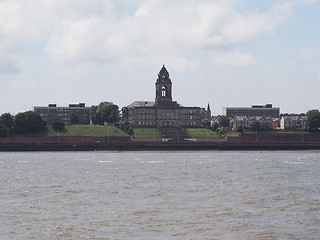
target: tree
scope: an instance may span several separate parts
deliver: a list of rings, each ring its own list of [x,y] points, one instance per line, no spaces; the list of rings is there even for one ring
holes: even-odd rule
[[[98,112],[102,113],[101,114],[101,118],[103,121],[108,123],[111,124],[117,123],[120,119],[120,114],[119,107],[111,102],[101,102],[98,107],[97,113]]]
[[[32,132],[44,129],[46,128],[46,122],[44,121],[39,113],[31,111],[26,111],[28,112],[19,113],[14,117],[15,127],[15,131],[19,133],[25,133]]]
[[[236,132],[237,132],[242,136],[244,134],[244,130],[242,126],[238,126],[236,130]]]
[[[262,128],[264,132],[265,130],[266,132],[270,130],[272,127],[271,128],[271,123],[267,121],[263,121],[265,122],[262,122],[261,126],[261,130]]]
[[[8,129],[4,124],[0,122],[0,137],[6,137],[8,133]]]
[[[210,128],[210,121],[206,118],[204,118],[201,122],[202,125],[206,128]]]
[[[52,123],[52,128],[56,131],[64,131],[65,129],[65,122],[57,120]]]
[[[79,115],[75,113],[72,113],[70,117],[70,120],[71,124],[78,124],[80,122],[79,117]]]
[[[229,127],[230,121],[229,117],[228,117],[224,115],[220,117],[219,122],[220,127],[225,127],[223,128]]]
[[[130,124],[128,120],[125,120],[123,124],[122,123],[122,127],[124,130],[126,132],[130,135],[132,136],[134,133],[134,131]]]
[[[221,136],[226,133],[226,130],[222,128],[218,128],[220,129],[217,129],[219,135]]]
[[[256,131],[259,131],[261,129],[261,125],[259,121],[256,120],[251,123],[251,128]]]
[[[98,124],[96,121],[96,114],[98,107],[99,106],[92,105],[90,110],[91,120],[93,124]]]
[[[107,122],[109,124],[113,124],[117,123],[120,119],[120,114],[119,107],[111,102],[102,102],[97,106],[91,106],[91,114],[92,122],[95,124],[102,124],[105,122]]]
[[[215,122],[212,123],[212,130],[215,131],[219,128],[219,123],[215,121]]]
[[[307,113],[307,117],[306,124],[309,130],[314,132],[319,130],[318,129],[320,128],[320,114],[319,110],[315,109],[311,110],[310,109]]]
[[[8,130],[12,130],[14,126],[14,120],[11,114],[9,113],[5,113],[1,115],[0,118],[0,123],[2,123]]]

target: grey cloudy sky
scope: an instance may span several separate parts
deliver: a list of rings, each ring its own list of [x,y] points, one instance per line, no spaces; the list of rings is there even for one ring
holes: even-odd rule
[[[34,106],[56,103],[60,106],[65,106],[71,103],[85,102],[89,106],[104,101],[112,101],[121,108],[136,100],[155,100],[155,80],[160,69],[165,63],[173,82],[173,99],[186,106],[206,106],[209,101],[214,114],[221,114],[222,106],[246,106],[269,103],[281,108],[281,112],[304,112],[319,107],[320,69],[320,2],[315,0],[140,0],[0,0],[0,81],[1,87],[0,104],[0,113],[9,112],[14,113],[30,110]]]

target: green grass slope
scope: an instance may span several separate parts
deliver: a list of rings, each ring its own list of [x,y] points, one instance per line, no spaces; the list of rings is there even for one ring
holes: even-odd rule
[[[203,128],[185,128],[185,130],[190,137],[191,138],[201,139],[205,139],[209,138],[211,139],[220,138],[218,134],[216,132],[209,129]]]
[[[138,138],[142,139],[145,138],[147,139],[162,138],[162,136],[159,130],[160,129],[154,128],[134,128],[134,138]]]
[[[100,137],[111,136],[109,137],[118,136],[116,137],[123,136],[130,136],[122,130],[116,127],[112,126],[90,125],[73,125],[71,126],[67,126],[65,127],[65,131],[60,131],[59,134],[61,136],[87,136]],[[51,137],[58,136],[58,132],[54,131],[51,126],[46,129],[41,131],[25,134],[13,134],[10,136],[15,137]]]

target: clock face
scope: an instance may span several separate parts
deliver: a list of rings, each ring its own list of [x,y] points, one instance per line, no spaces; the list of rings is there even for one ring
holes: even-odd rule
[[[162,77],[163,78],[165,78],[164,74]]]

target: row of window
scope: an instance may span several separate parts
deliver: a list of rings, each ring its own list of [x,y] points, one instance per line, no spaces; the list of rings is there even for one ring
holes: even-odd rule
[[[188,121],[186,122],[180,122],[180,125],[183,126],[197,126],[197,122],[195,121]]]
[[[62,113],[56,114],[58,113],[52,114],[41,113],[39,114],[43,117],[52,117],[63,116],[67,117],[72,115],[68,113]],[[80,117],[78,118],[85,118],[90,115],[85,114],[82,114],[78,116]]]
[[[143,126],[152,126],[156,123],[153,121],[140,121],[139,120],[138,125]]]
[[[51,112],[55,113],[56,112],[84,112],[88,113],[90,112],[89,108],[88,110],[80,109],[73,109],[75,108],[71,109],[52,109],[48,108],[50,109],[35,109],[35,111],[40,113],[45,112]]]
[[[155,112],[156,111],[148,110],[140,110],[142,111],[137,111],[137,114],[154,114]]]
[[[153,121],[139,121],[138,124],[140,126],[154,126],[156,123]],[[180,125],[183,126],[196,126],[198,125],[196,121],[187,121],[185,122],[180,122]],[[163,120],[162,125],[168,125],[168,122],[164,121]],[[169,125],[173,125],[173,121],[172,123],[170,120]]]
[[[174,113],[162,113],[159,119],[160,120],[179,120],[175,118]],[[180,118],[180,120],[196,120],[199,119],[199,116],[193,115],[181,115]],[[155,119],[154,115],[141,115],[134,119],[149,120],[153,120]],[[133,119],[131,115],[129,118],[129,120],[131,120]]]
[[[136,114],[140,115],[143,114],[150,114],[154,115],[155,113],[155,111],[153,110],[138,110],[140,111],[136,111]],[[199,114],[199,110],[180,110],[179,113],[182,114]],[[132,110],[131,112],[130,110],[129,114],[133,114]]]

